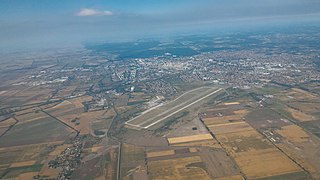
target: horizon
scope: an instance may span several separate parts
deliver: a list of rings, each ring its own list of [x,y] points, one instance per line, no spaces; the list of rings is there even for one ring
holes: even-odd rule
[[[305,1],[301,0],[281,1],[269,0],[262,3],[257,1],[250,0],[240,1],[230,1],[226,2],[219,0],[211,1],[207,0],[203,0],[195,2],[188,0],[184,1],[180,0],[172,2],[167,0],[159,2],[154,0],[148,1],[136,1],[124,0],[115,2],[95,1],[79,1],[57,2],[46,0],[39,2],[34,0],[26,2],[14,1],[2,1],[0,8],[1,13],[0,20],[2,27],[0,30],[0,48],[4,51],[8,51],[34,49],[68,47],[74,47],[81,46],[85,43],[98,41],[112,42],[130,41],[147,38],[168,38],[182,34],[191,34],[216,33],[230,31],[252,30],[267,27],[271,27],[278,28],[285,25],[307,23],[315,23],[319,21],[320,13],[320,1],[312,0]]]

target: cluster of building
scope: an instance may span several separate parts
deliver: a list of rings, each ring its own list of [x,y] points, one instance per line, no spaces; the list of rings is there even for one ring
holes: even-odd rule
[[[80,137],[76,137],[75,140],[72,141],[72,146],[67,148],[59,155],[53,160],[52,159],[49,163],[49,167],[52,168],[60,168],[62,169],[57,179],[62,180],[64,180],[69,179],[72,173],[79,164],[80,164],[81,160],[81,153],[83,149],[83,145],[82,138]]]

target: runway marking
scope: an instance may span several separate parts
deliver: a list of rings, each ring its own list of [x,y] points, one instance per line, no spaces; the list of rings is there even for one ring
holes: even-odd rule
[[[154,109],[155,109],[164,105],[167,105],[162,103],[145,111],[140,114],[139,116],[135,117],[132,119],[126,122],[125,123],[125,124],[129,124],[131,122],[135,120]],[[180,98],[186,94],[200,89],[207,88],[209,87],[198,87],[200,88],[193,89],[184,93],[178,97],[174,100],[167,103],[167,104],[172,103],[176,101]],[[170,111],[171,110],[172,110],[172,108],[165,111],[160,114],[159,113],[156,117],[166,113]],[[174,107],[173,108],[175,108],[183,105],[186,103],[183,103],[178,105]],[[139,124],[139,125],[145,123],[150,121],[146,121],[144,122]],[[133,125],[136,126],[138,125]]]

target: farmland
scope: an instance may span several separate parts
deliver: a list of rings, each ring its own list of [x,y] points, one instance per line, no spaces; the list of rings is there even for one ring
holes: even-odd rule
[[[125,44],[102,44],[98,47],[89,45],[75,51],[66,49],[50,53],[45,50],[39,57],[31,54],[21,55],[20,60],[14,60],[16,55],[1,56],[7,61],[1,61],[0,74],[0,179],[90,179],[101,180],[106,179],[129,180],[172,179],[265,180],[288,179],[296,180],[307,179],[320,179],[320,106],[318,61],[319,57],[318,39],[306,35],[306,30],[312,30],[303,26],[303,31],[289,41],[287,33],[266,36],[259,33],[252,36],[236,34],[225,37],[190,37],[169,41],[165,40],[148,42],[144,40]],[[295,40],[311,42],[302,48],[291,46]],[[193,52],[197,55],[184,56],[182,51]],[[282,41],[282,46],[275,45],[272,41]],[[129,58],[132,51],[136,58]],[[245,49],[238,50],[246,42]],[[314,34],[320,35],[316,28]]]

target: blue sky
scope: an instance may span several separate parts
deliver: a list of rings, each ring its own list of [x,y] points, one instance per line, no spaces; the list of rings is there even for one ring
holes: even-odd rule
[[[203,30],[212,31],[234,28],[241,25],[248,25],[253,26],[266,23],[297,21],[305,21],[309,19],[313,19],[320,20],[320,0],[111,0],[6,0],[0,0],[0,48],[3,49],[31,47],[57,47],[78,45],[87,41],[117,41],[156,36],[169,36],[176,33],[192,32],[196,33]]]

